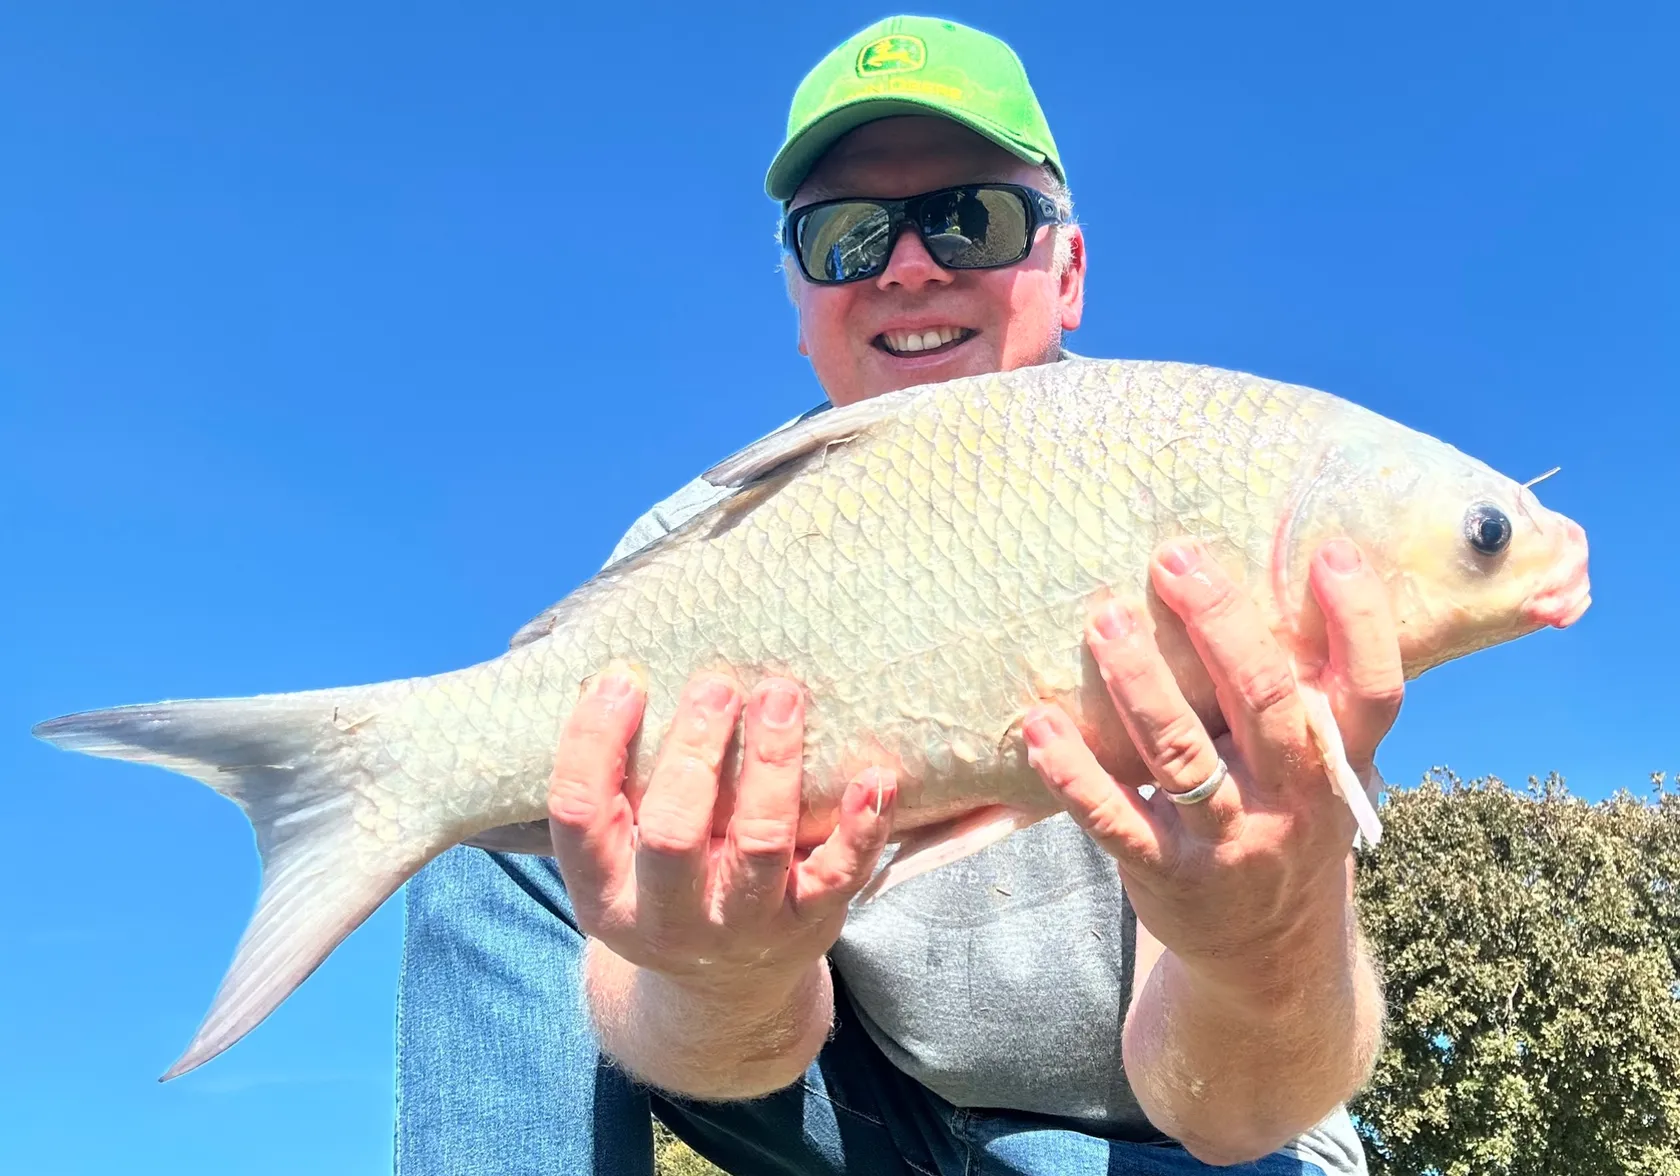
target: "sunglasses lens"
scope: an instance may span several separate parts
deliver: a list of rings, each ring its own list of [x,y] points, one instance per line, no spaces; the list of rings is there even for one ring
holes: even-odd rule
[[[887,211],[878,204],[866,201],[848,201],[817,207],[798,223],[798,253],[806,273],[816,281],[840,282],[878,270],[887,257],[889,218]]]
[[[949,268],[992,268],[1016,263],[1028,253],[1028,212],[1020,196],[1007,190],[962,188],[950,190],[927,199],[922,205],[920,226],[925,243],[936,261]]]
[[[1003,267],[1019,262],[1029,253],[1032,215],[1022,195],[1012,190],[981,187],[959,187],[931,193],[910,202],[908,207],[918,210],[918,229],[927,249],[938,264],[950,269],[981,269]],[[893,213],[876,200],[847,200],[819,205],[802,214],[795,224],[797,253],[806,275],[815,282],[845,282],[873,276],[884,268],[892,245]]]

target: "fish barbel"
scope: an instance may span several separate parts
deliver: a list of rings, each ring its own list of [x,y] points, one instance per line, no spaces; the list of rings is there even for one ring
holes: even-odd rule
[[[899,773],[895,863],[936,864],[1059,810],[1027,762],[1019,720],[1042,700],[1062,704],[1117,780],[1149,782],[1082,641],[1089,603],[1102,592],[1146,605],[1168,664],[1212,735],[1226,730],[1210,683],[1179,622],[1148,589],[1148,561],[1160,541],[1198,538],[1252,596],[1296,667],[1330,771],[1372,837],[1374,814],[1348,769],[1313,675],[1324,664],[1323,621],[1306,585],[1311,554],[1332,536],[1352,537],[1390,590],[1406,675],[1548,625],[1570,625],[1588,606],[1585,532],[1523,487],[1442,443],[1326,393],[1220,369],[1167,363],[1073,360],[908,390],[818,415],[758,442],[706,475],[739,492],[589,581],[520,632],[508,652],[476,666],[420,679],[238,699],[177,701],[88,712],[41,723],[35,733],[62,748],[160,765],[199,779],[240,804],[253,825],[264,869],[257,908],[203,1025],[167,1078],[199,1066],[251,1030],[386,898],[427,861],[458,842],[548,852],[545,793],[557,737],[583,683],[616,659],[637,667],[649,695],[626,790],[637,801],[685,680],[701,668],[728,670],[747,687],[772,674],[802,682],[808,694],[801,841],[815,844],[833,827],[845,783],[864,766],[883,763]]]

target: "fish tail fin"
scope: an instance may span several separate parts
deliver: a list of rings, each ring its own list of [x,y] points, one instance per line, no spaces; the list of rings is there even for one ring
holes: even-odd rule
[[[155,764],[199,780],[240,805],[252,825],[263,866],[258,904],[211,1006],[187,1050],[163,1076],[163,1081],[188,1072],[225,1050],[259,1023],[316,968],[331,951],[424,863],[452,840],[401,813],[398,792],[380,785],[398,766],[386,750],[389,730],[378,734],[380,686],[246,698],[175,701],[86,712],[51,720],[34,727],[35,736],[64,749],[110,758]]]

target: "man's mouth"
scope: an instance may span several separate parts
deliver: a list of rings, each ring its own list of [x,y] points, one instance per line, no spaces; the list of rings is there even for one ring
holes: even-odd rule
[[[973,329],[954,326],[939,326],[920,330],[906,331],[886,331],[876,336],[872,341],[876,347],[896,356],[929,354],[951,350],[979,333]]]

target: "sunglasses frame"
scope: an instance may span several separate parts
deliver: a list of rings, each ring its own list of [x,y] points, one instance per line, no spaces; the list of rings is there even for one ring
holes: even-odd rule
[[[1019,184],[983,182],[948,186],[900,199],[890,199],[856,196],[815,202],[791,211],[783,218],[782,235],[783,248],[793,256],[804,278],[814,284],[828,286],[842,285],[877,277],[885,270],[901,232],[907,224],[927,248],[927,242],[920,223],[921,206],[930,199],[956,193],[990,190],[1007,192],[1020,199],[1027,214],[1027,224],[1022,251],[1012,259],[974,266],[947,265],[934,257],[935,263],[949,270],[978,270],[1004,268],[1018,264],[1031,253],[1039,226],[1069,224],[1071,219],[1061,211],[1050,197],[1036,189]],[[813,212],[836,205],[860,203],[874,205],[885,210],[888,217],[888,248],[880,263],[868,271],[841,278],[825,278],[813,276],[799,247],[799,229]]]

